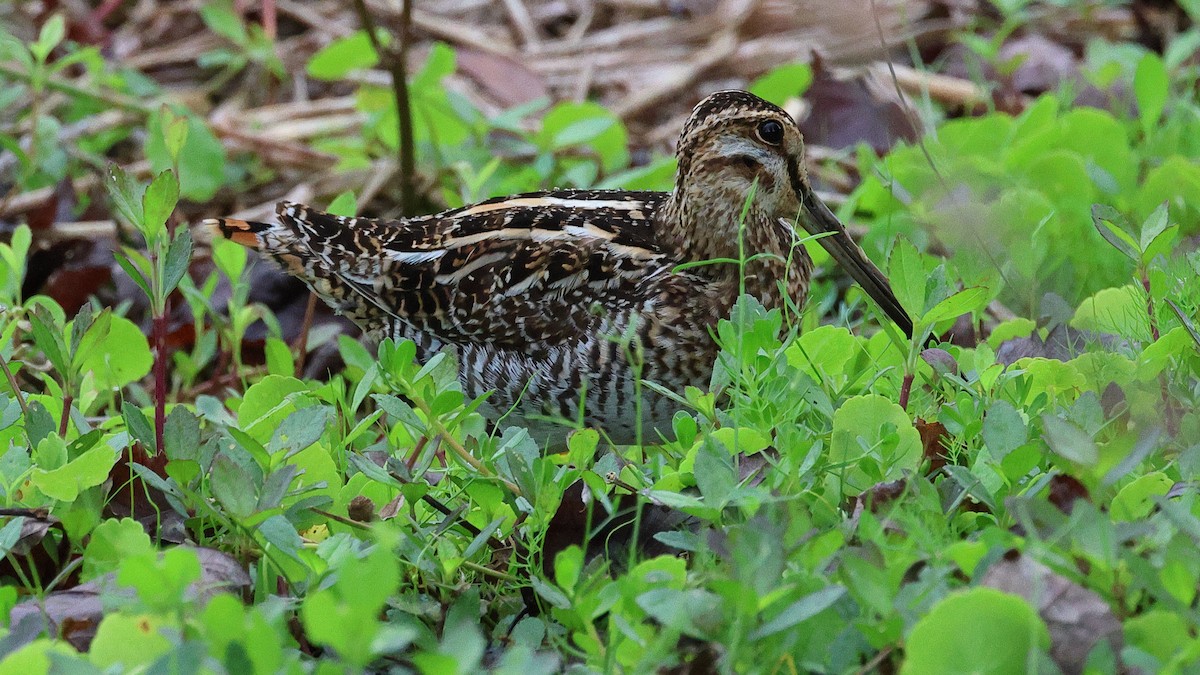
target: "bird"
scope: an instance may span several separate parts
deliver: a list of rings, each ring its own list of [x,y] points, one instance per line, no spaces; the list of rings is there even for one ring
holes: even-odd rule
[[[741,293],[750,294],[769,310],[804,303],[814,269],[793,222],[811,234],[910,338],[913,324],[883,275],[814,192],[806,171],[805,144],[798,126],[784,110],[746,91],[729,90],[712,93],[695,106],[677,141],[677,175],[671,192],[583,189],[558,189],[498,197],[431,215],[397,219],[334,216],[298,203],[279,202],[274,224],[219,217],[205,222],[219,235],[255,250],[310,286],[325,302],[358,325],[370,339],[413,340],[424,359],[444,349],[456,356],[459,381],[467,397],[488,396],[480,410],[491,419],[526,427],[538,442],[554,445],[580,424],[601,430],[613,445],[635,444],[669,430],[678,404],[644,383],[679,393],[689,386],[708,388],[720,348],[714,337],[718,322],[727,318]]]

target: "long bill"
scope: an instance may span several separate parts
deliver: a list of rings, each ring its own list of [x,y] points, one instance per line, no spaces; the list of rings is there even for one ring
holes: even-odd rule
[[[802,182],[797,188],[805,213],[799,220],[804,229],[813,235],[823,235],[817,240],[895,323],[911,338],[913,331],[912,320],[896,297],[886,276],[867,256],[860,246],[853,240],[844,226],[808,185]]]

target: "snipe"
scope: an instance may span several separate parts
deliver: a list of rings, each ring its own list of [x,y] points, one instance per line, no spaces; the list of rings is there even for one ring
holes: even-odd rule
[[[299,204],[279,203],[277,225],[221,218],[210,222],[226,237],[263,253],[312,287],[328,304],[357,323],[371,338],[410,338],[427,353],[448,348],[457,354],[460,381],[469,397],[492,391],[488,414],[527,424],[541,438],[564,427],[545,422],[545,416],[584,421],[605,431],[615,443],[633,443],[638,427],[668,429],[674,409],[671,402],[636,384],[638,376],[680,392],[687,385],[707,387],[718,351],[712,336],[718,320],[727,317],[742,287],[769,308],[783,306],[786,296],[800,304],[807,295],[813,265],[789,222],[796,218],[824,247],[908,334],[913,326],[883,276],[814,193],[806,175],[802,134],[784,110],[744,91],[722,91],[707,97],[694,110],[678,141],[678,175],[673,193],[560,189],[499,198],[429,216],[398,220],[335,217]],[[754,255],[741,272],[737,263],[717,262],[675,270],[682,262],[735,260]]]

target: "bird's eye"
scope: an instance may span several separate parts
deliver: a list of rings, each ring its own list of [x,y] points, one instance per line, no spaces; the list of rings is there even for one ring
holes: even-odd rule
[[[772,146],[777,146],[782,143],[784,131],[782,124],[775,120],[767,120],[760,123],[756,129],[756,136],[763,142]]]

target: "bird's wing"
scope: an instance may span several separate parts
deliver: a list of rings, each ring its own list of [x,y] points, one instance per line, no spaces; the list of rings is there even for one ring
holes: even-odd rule
[[[653,280],[670,272],[671,261],[655,246],[651,218],[663,199],[661,193],[562,191],[497,199],[431,216],[397,221],[332,216],[298,204],[283,202],[278,206],[278,225],[221,219],[214,222],[226,237],[264,252],[291,274],[304,280],[331,305],[375,334],[395,334],[388,327],[398,321],[450,343],[474,342],[513,346],[560,343],[591,328],[604,313],[634,309],[653,301]]]

